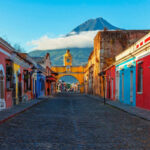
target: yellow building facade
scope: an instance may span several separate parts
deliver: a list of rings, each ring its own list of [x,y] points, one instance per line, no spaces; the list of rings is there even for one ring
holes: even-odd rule
[[[84,80],[85,92],[87,94],[101,95],[100,94],[100,79],[98,75],[100,71],[100,43],[97,41],[100,41],[100,37],[98,36],[96,36],[94,40],[94,48],[90,55],[88,59],[88,62],[85,68]]]
[[[20,65],[19,65],[15,63],[13,63],[14,74],[15,82],[15,97],[16,101],[15,99],[16,104],[19,104],[18,92],[18,88],[19,80],[18,75],[20,72]]]

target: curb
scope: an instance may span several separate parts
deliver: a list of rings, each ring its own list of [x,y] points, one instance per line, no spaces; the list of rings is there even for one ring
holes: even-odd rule
[[[107,103],[110,107],[120,110],[131,115],[139,118],[147,121],[150,121],[150,119],[147,118],[139,115],[131,112],[124,109],[111,104]]]
[[[150,121],[150,119],[146,117],[142,116],[139,114],[137,114],[133,112],[131,112],[127,110],[120,107],[115,106],[117,105],[109,104],[111,103],[107,102],[108,101],[110,100],[106,99],[106,103],[105,105],[107,105],[111,107],[119,110],[129,114],[136,117],[140,118],[147,121]],[[102,100],[100,100],[100,97],[95,96],[86,94],[86,96],[100,101],[101,103],[103,103]]]
[[[23,109],[22,110],[15,113],[9,116],[4,119],[0,120],[0,125],[4,123],[10,119],[28,110],[37,105],[46,100],[45,98],[44,100],[42,100],[34,104]]]

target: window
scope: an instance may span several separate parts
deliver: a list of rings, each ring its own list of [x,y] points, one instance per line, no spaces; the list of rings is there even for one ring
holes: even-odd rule
[[[124,73],[122,73],[122,100],[124,100]]]
[[[24,91],[27,92],[29,90],[31,90],[31,74],[27,71],[29,70],[24,70]]]
[[[12,88],[13,82],[13,71],[11,63],[7,63],[6,66],[6,87],[8,91],[10,88]]]
[[[24,71],[24,91],[27,92],[28,86],[28,71]]]
[[[4,99],[4,78],[2,70],[0,70],[0,99]]]
[[[31,90],[31,75],[32,74],[28,73],[28,90]]]
[[[111,93],[112,93],[111,96],[113,100],[113,89],[114,91],[113,86],[113,79],[110,81],[112,82],[111,89],[112,90]]]
[[[138,66],[138,88],[137,86],[138,92],[142,92],[143,90],[143,63],[139,63]]]

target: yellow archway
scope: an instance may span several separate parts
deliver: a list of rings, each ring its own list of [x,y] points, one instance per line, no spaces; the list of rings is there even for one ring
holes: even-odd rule
[[[80,86],[80,93],[83,93],[84,91],[84,67],[82,66],[69,66],[69,69],[68,66],[53,66],[52,69],[54,71],[57,73],[58,73],[57,78],[57,83],[59,79],[64,76],[72,76],[76,78],[79,82]]]
[[[67,50],[65,55],[64,56],[64,66],[52,66],[51,68],[54,72],[58,73],[57,79],[57,83],[59,79],[64,76],[72,76],[76,78],[79,82],[80,86],[80,93],[83,93],[84,91],[84,67],[82,66],[72,66],[72,56],[70,52],[70,50]]]

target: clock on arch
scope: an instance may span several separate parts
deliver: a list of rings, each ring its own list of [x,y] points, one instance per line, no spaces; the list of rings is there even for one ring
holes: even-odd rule
[[[70,59],[68,57],[67,60],[68,64],[70,61]]]

